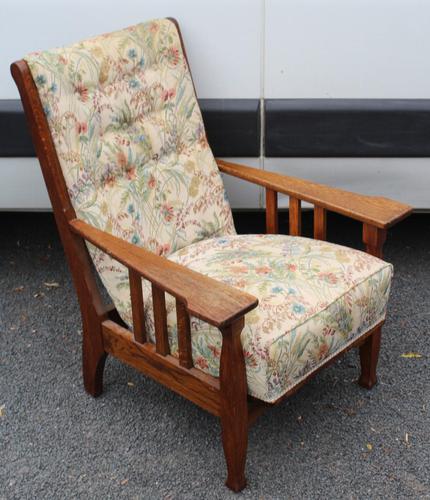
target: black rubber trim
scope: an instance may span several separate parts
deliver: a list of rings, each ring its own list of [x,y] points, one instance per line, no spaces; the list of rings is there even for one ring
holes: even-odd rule
[[[34,157],[35,153],[25,118],[22,106],[21,101],[17,100],[0,100],[0,157]]]
[[[430,157],[430,99],[265,99],[265,156],[270,157]]]
[[[260,105],[258,99],[201,99],[200,104],[209,142],[215,155],[221,157],[258,157],[260,148]],[[35,153],[26,123],[20,99],[16,100],[0,100],[0,157],[34,157]]]

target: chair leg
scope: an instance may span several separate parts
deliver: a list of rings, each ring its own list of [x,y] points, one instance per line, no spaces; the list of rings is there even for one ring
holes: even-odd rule
[[[98,322],[90,322],[90,325],[83,323],[83,335],[82,352],[84,385],[86,392],[95,397],[101,395],[103,388],[103,375],[105,363],[107,355],[103,348],[102,340],[100,335],[97,335],[100,328],[100,323]]]
[[[240,332],[243,327],[243,318],[232,325],[222,329],[223,339],[220,368],[221,402],[221,419],[222,439],[228,474],[226,486],[235,492],[239,492],[246,486],[245,469],[248,438],[248,417],[247,384],[244,357],[240,337]]]
[[[376,369],[377,367],[381,341],[381,326],[379,326],[374,333],[368,336],[364,342],[359,348],[361,368],[361,374],[358,382],[360,386],[370,390],[375,385],[377,381]]]
[[[243,422],[225,417],[221,417],[222,439],[228,474],[226,482],[226,486],[235,492],[238,492],[245,488],[246,484],[245,469],[247,451],[248,437],[248,424],[246,420]]]

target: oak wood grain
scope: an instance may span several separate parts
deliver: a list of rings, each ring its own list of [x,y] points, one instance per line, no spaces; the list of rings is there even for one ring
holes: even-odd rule
[[[386,240],[387,233],[386,230],[382,229],[370,224],[364,223],[363,226],[363,241],[365,245],[366,251],[368,253],[382,259],[383,257],[383,247]]]
[[[314,206],[314,239],[321,240],[326,240],[327,224],[327,211],[323,208],[319,206]]]
[[[376,372],[381,342],[381,334],[382,330],[379,326],[373,333],[366,338],[359,348],[361,371],[358,383],[361,386],[369,390],[377,383],[377,374]]]
[[[136,341],[142,343],[146,342],[146,334],[145,319],[142,286],[142,278],[137,272],[132,269],[129,269],[129,275],[130,293],[132,309],[133,329],[134,337]]]
[[[302,227],[301,206],[301,200],[295,197],[289,196],[289,234],[292,236],[301,236]]]
[[[278,193],[275,191],[270,189],[266,189],[266,234],[278,234]]]
[[[178,359],[170,355],[164,356],[157,354],[154,345],[149,343],[141,344],[135,341],[131,332],[109,320],[102,322],[103,339],[106,351],[117,358],[130,365],[177,393],[183,396],[214,415],[220,416],[220,385],[218,380],[195,368],[187,369],[180,366]]]
[[[222,329],[223,339],[223,344],[220,363],[221,413],[222,438],[228,473],[226,484],[232,490],[238,492],[246,486],[245,471],[246,456],[248,439],[248,414],[246,369],[240,335],[244,325],[244,320],[240,319]]]
[[[165,356],[170,354],[170,350],[168,337],[167,318],[165,294],[164,290],[153,283],[152,286],[153,310],[154,316],[154,323],[156,346],[156,352],[161,355]]]
[[[190,318],[186,309],[184,305],[181,301],[177,299],[176,302],[177,324],[178,339],[179,361],[180,365],[186,368],[190,368],[193,367],[192,349],[191,337]]]

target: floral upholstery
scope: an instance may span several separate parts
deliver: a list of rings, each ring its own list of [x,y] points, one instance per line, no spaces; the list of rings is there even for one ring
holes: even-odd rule
[[[207,142],[201,114],[177,29],[170,20],[163,19],[137,25],[124,30],[100,36],[63,48],[30,54],[26,58],[46,114],[71,200],[78,217],[98,228],[164,256],[202,238],[235,233],[230,209],[220,174]],[[120,313],[127,318],[129,306],[128,277],[127,270],[105,254],[89,246],[95,266]]]
[[[366,253],[330,243],[305,238],[280,235],[234,235],[205,240],[188,246],[169,256],[171,260],[256,296],[259,300],[258,307],[247,314],[241,338],[245,356],[249,394],[268,402],[276,400],[322,363],[334,355],[385,318],[393,266]],[[222,340],[220,332],[203,321],[192,318],[192,347],[195,366],[212,375],[218,376]],[[175,304],[168,295],[168,324],[172,354],[177,352]],[[154,340],[153,317],[149,314],[148,331]],[[151,311],[151,298],[146,299],[147,311]]]
[[[250,394],[265,401],[274,401],[321,364],[384,318],[392,273],[391,265],[364,253],[335,245],[296,237],[263,235],[236,236],[221,177],[206,139],[201,115],[177,30],[170,20],[157,20],[98,37],[64,48],[30,54],[27,58],[50,128],[71,200],[78,217],[94,226],[195,270],[255,295],[259,300],[259,307],[247,314],[242,339]],[[95,266],[121,317],[132,327],[130,296],[127,269],[90,245],[89,250]],[[214,376],[218,375],[222,339],[219,330],[192,317],[192,346],[195,366]],[[172,354],[177,355],[176,320],[173,297],[167,296],[168,328]],[[149,287],[145,282],[144,291],[148,333],[154,341],[153,317]]]

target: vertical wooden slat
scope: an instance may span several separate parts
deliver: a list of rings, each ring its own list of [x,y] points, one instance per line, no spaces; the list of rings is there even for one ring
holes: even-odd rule
[[[129,269],[129,274],[130,292],[132,309],[133,327],[134,337],[137,342],[142,343],[146,343],[146,334],[143,299],[142,288],[142,278],[137,272],[132,269]]]
[[[192,350],[191,337],[190,322],[190,318],[188,312],[185,307],[183,303],[176,299],[177,326],[178,334],[179,360],[180,365],[186,368],[193,368]]]
[[[266,188],[266,234],[278,234],[278,194],[276,191]]]
[[[165,291],[153,284],[152,285],[153,308],[154,316],[154,320],[156,344],[156,352],[164,356],[170,353],[168,338],[166,305],[165,300]]]
[[[289,234],[293,236],[301,236],[301,200],[290,196],[289,201]]]
[[[327,215],[326,209],[319,206],[314,206],[314,239],[321,240],[326,240]]]

